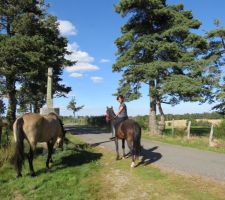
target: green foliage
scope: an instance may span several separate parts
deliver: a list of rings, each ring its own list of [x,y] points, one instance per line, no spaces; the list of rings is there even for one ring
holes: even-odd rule
[[[219,125],[215,126],[214,131],[214,137],[217,138],[225,139],[225,120],[223,120]]]
[[[138,99],[141,95],[140,89],[143,84],[149,85],[150,107],[149,129],[153,134],[157,134],[161,132],[160,128],[157,124],[156,116],[157,106],[160,114],[163,118],[164,114],[161,104],[165,103],[172,105],[178,104],[182,101],[186,102],[191,101],[197,101],[201,102],[212,101],[214,85],[219,81],[218,75],[220,72],[216,66],[211,64],[214,57],[207,57],[208,51],[208,46],[206,38],[197,34],[194,30],[200,28],[201,22],[193,17],[191,11],[185,11],[182,4],[174,5],[170,5],[166,4],[166,0],[120,0],[115,7],[116,12],[126,19],[125,23],[121,28],[122,35],[115,40],[117,48],[117,59],[113,66],[113,72],[122,72],[122,79],[120,80],[116,95],[121,94],[125,97],[127,101]]]
[[[35,112],[39,112],[40,107],[46,102],[46,91],[47,71],[48,67],[53,67],[53,93],[57,96],[63,96],[69,92],[72,89],[60,83],[64,65],[65,66],[70,66],[74,63],[64,58],[69,53],[66,48],[67,46],[67,40],[59,34],[57,18],[46,13],[46,8],[43,1],[22,0],[20,1],[1,1],[0,6],[0,76],[4,81],[5,88],[3,92],[8,98],[8,108],[7,116],[11,125],[15,118],[16,107],[17,103],[21,106],[20,110],[25,111],[31,108]],[[18,93],[15,87],[16,83],[20,83],[20,90]]]
[[[194,113],[188,114],[190,113],[182,114],[169,114],[165,115],[166,119],[167,120],[169,121],[174,119],[175,120],[184,119],[191,120],[191,121],[195,119],[222,119],[223,117],[224,116],[216,112],[211,112],[213,113]]]
[[[121,29],[122,35],[115,42],[118,49],[116,62],[113,66],[113,71],[123,71],[123,78],[120,82],[118,93],[123,94],[129,101],[140,97],[139,90],[142,82],[147,84],[151,81],[154,81],[153,87],[150,91],[150,97],[157,96],[160,101],[172,104],[176,104],[182,101],[204,101],[206,97],[212,89],[211,85],[215,82],[212,80],[213,73],[208,74],[207,60],[201,59],[207,51],[207,41],[202,37],[190,31],[193,29],[198,29],[201,23],[197,20],[193,18],[191,11],[185,11],[182,5],[174,5],[170,6],[163,0],[152,0],[146,1],[132,0],[134,1],[121,0],[115,7],[116,12],[123,17],[127,17],[127,22]]]
[[[75,118],[75,113],[82,109],[84,106],[85,105],[79,106],[76,105],[77,103],[75,99],[75,97],[73,97],[67,106],[68,111],[69,110],[73,110],[72,111]]]
[[[14,145],[10,143],[10,144],[2,146],[0,149],[0,169],[3,165],[7,165],[6,164],[12,161],[14,152],[15,150],[15,145]]]
[[[87,117],[87,125],[91,126],[100,127],[108,127],[109,125],[110,124],[106,122],[106,120],[105,116],[89,116],[91,117]]]
[[[149,118],[146,114],[146,116],[137,116],[132,118],[142,127],[140,128],[147,130],[148,128],[148,122]]]
[[[209,52],[208,57],[210,58],[214,58],[215,62],[214,60],[213,66],[214,64],[217,68],[222,70],[225,64],[225,28],[220,25],[220,21],[221,20],[217,19],[215,21],[216,28],[206,33],[206,37],[208,38],[209,48]],[[216,99],[219,103],[215,106],[214,105],[213,109],[224,114],[225,112],[225,79],[224,75],[221,74],[221,77],[220,82],[217,86],[215,90],[216,91],[215,94],[214,93]]]

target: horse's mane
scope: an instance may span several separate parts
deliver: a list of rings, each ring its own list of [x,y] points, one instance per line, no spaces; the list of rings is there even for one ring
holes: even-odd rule
[[[48,116],[55,116],[58,120],[60,124],[63,135],[64,137],[66,132],[65,130],[63,125],[64,125],[62,121],[59,116],[55,113],[53,112],[51,112],[46,115]]]

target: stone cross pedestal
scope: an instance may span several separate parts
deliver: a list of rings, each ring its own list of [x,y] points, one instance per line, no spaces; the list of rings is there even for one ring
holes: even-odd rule
[[[53,74],[53,70],[52,68],[48,68],[48,72],[47,87],[47,107],[42,107],[40,110],[40,114],[44,114],[43,115],[53,112],[57,114],[58,116],[59,114],[59,108],[54,108],[53,105],[53,101],[52,88],[53,80],[52,78]]]

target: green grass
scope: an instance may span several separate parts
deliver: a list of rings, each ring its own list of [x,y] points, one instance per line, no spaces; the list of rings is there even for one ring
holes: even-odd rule
[[[165,200],[169,199],[174,200],[223,200],[225,195],[225,185],[221,183],[211,180],[207,180],[203,178],[188,175],[180,174],[175,173],[167,170],[163,170],[151,165],[140,165],[134,169],[130,168],[131,159],[115,161],[115,156],[108,152],[103,152],[103,158],[101,161],[103,168],[102,179],[104,194],[102,193],[101,199],[126,199],[127,196],[133,197],[133,199],[156,200]],[[119,189],[114,190],[115,187],[118,187]]]
[[[167,199],[176,200],[207,200],[224,199],[225,193],[225,185],[217,182],[204,180],[196,177],[181,175],[175,173],[162,170],[151,165],[140,165],[136,168],[130,169],[131,159],[115,161],[115,153],[103,148],[93,148],[77,139],[74,135],[67,134],[69,141],[64,147],[64,151],[57,150],[53,157],[54,163],[51,167],[51,172],[45,173],[45,165],[46,155],[41,155],[39,149],[34,160],[34,165],[37,176],[33,178],[29,176],[28,164],[26,161],[23,170],[23,178],[16,179],[16,173],[12,166],[8,163],[4,163],[0,170],[0,199],[38,199],[83,200],[101,200],[126,199],[129,197],[134,199],[151,200],[163,200]]]
[[[65,146],[64,151],[57,150],[54,155],[53,158],[55,162],[51,167],[50,172],[46,173],[45,170],[45,165],[46,155],[38,155],[34,160],[34,166],[37,176],[33,178],[29,176],[28,164],[26,160],[23,170],[23,177],[18,179],[16,177],[16,173],[12,166],[8,163],[3,165],[0,169],[0,199],[15,199],[16,197],[20,199],[80,199],[96,199],[95,194],[99,189],[100,187],[98,183],[94,183],[89,180],[93,175],[100,173],[100,170],[98,160],[102,157],[101,153],[95,153],[93,149],[77,140],[75,140],[75,137],[70,137],[70,142]]]
[[[174,135],[171,134],[171,130],[170,129],[166,129],[165,134],[161,135],[152,135],[146,130],[143,131],[143,133],[142,137],[149,140],[162,142],[165,143],[177,145],[194,148],[202,150],[212,151],[214,152],[225,153],[225,143],[222,139],[218,139],[219,145],[216,147],[209,147],[209,130],[211,130],[204,127],[194,127],[192,130],[191,138],[188,140],[184,131],[185,130],[177,130]]]

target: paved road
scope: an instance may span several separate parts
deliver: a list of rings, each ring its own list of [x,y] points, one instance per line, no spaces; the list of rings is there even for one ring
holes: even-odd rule
[[[157,142],[152,142],[148,140],[142,139],[143,150],[142,153],[142,160],[145,165],[152,163],[153,164],[167,169],[189,174],[194,175],[202,176],[215,179],[221,181],[225,181],[225,154],[219,153],[210,152],[189,148]],[[95,146],[103,146],[115,152],[115,146],[114,142],[109,140],[111,134],[101,130],[97,129],[81,127],[77,128],[71,126],[65,128],[79,137],[86,142]],[[121,141],[120,143],[120,153],[121,151]]]

